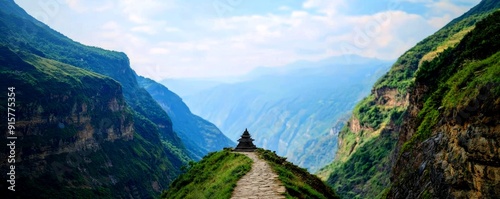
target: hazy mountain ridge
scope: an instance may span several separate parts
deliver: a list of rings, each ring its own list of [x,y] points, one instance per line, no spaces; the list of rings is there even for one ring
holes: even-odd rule
[[[344,117],[360,98],[369,92],[369,88],[385,70],[389,66],[388,62],[378,60],[363,58],[360,64],[333,65],[336,63],[320,62],[316,67],[296,66],[289,70],[277,69],[273,73],[258,77],[252,80],[230,84],[222,84],[191,96],[186,96],[185,100],[193,112],[214,123],[230,138],[235,142],[243,128],[248,128],[256,141],[257,146],[276,151],[281,155],[288,157],[290,161],[314,171],[327,164],[327,160],[334,157],[336,142],[332,141],[323,142],[322,137],[334,133],[333,127],[338,126],[338,120]],[[322,142],[322,148],[305,149],[306,144],[311,147],[313,143]],[[345,58],[339,57],[334,59],[343,62]],[[329,158],[317,158],[325,156]]]
[[[232,147],[236,144],[230,140],[214,125],[200,117],[193,114],[191,112],[187,106],[180,97],[161,84],[150,79],[138,76],[138,81],[141,86],[146,89],[159,104],[167,113],[170,117],[173,123],[173,129],[179,136],[185,145],[191,156],[196,160],[200,160],[202,157],[210,152],[221,150],[225,147]]]

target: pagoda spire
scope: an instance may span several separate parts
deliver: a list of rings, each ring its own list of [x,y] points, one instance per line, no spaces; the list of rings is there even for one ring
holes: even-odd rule
[[[245,130],[238,141],[239,142],[237,146],[234,151],[247,152],[253,152],[253,151],[258,148],[253,144],[254,139],[252,139],[250,134],[246,128]]]

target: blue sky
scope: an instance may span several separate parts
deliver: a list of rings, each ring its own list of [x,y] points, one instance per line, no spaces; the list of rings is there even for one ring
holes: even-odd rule
[[[60,32],[81,43],[127,53],[130,59],[132,67],[138,74],[158,80],[169,78],[210,78],[235,76],[244,74],[260,66],[280,66],[301,60],[309,60],[313,61],[346,54],[354,54],[388,60],[397,58],[408,49],[481,1],[479,0],[289,0],[193,0],[189,1],[172,0],[14,0],[30,14]]]

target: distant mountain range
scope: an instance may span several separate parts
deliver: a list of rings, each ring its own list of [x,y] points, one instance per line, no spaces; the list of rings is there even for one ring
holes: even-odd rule
[[[388,68],[392,62],[356,56],[341,56],[314,62],[306,61],[294,63],[286,66],[269,68],[260,68],[240,78],[244,81],[233,83],[220,83],[204,84],[204,89],[200,86],[195,86],[204,81],[195,81],[191,84],[189,80],[177,80],[175,86],[168,85],[172,80],[163,81],[167,86],[185,93],[184,99],[193,112],[214,123],[232,140],[236,141],[246,127],[256,140],[256,145],[270,150],[275,150],[278,154],[288,157],[290,161],[314,171],[327,164],[329,159],[333,159],[336,149],[336,134],[348,116],[349,112],[354,106],[356,102],[369,92],[370,87]],[[325,135],[333,139],[324,140]]]

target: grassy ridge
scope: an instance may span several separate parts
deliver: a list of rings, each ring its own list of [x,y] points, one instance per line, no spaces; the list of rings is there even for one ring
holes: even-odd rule
[[[441,117],[451,115],[454,110],[462,110],[474,103],[473,100],[477,99],[481,91],[483,95],[496,95],[500,94],[500,89],[496,85],[500,84],[500,59],[500,35],[499,37],[500,27],[496,24],[500,17],[500,11],[497,11],[487,18],[477,24],[476,29],[472,31],[464,37],[463,41],[456,48],[446,50],[431,62],[424,62],[416,75],[416,82],[420,85],[426,85],[431,92],[423,97],[424,106],[418,115],[419,123],[417,131],[409,141],[403,145],[403,152],[409,149],[417,142],[428,138],[432,134],[432,130],[436,125]],[[441,115],[440,111],[441,108],[445,108]]]
[[[210,153],[197,163],[191,162],[189,166],[189,170],[185,173],[181,175],[171,184],[170,188],[161,195],[161,198],[197,199],[210,198],[215,198],[219,199],[230,198],[238,180],[251,169],[252,160],[246,156],[238,153],[233,153],[228,150],[224,150],[222,151]]]
[[[299,167],[291,163],[286,161],[286,158],[279,157],[274,153],[268,150],[258,149],[257,152],[261,158],[265,160],[269,163],[271,167],[279,176],[280,181],[283,183],[286,189],[286,198],[317,198],[332,199],[339,198],[331,188],[329,187],[317,177],[311,174],[305,169]]]

